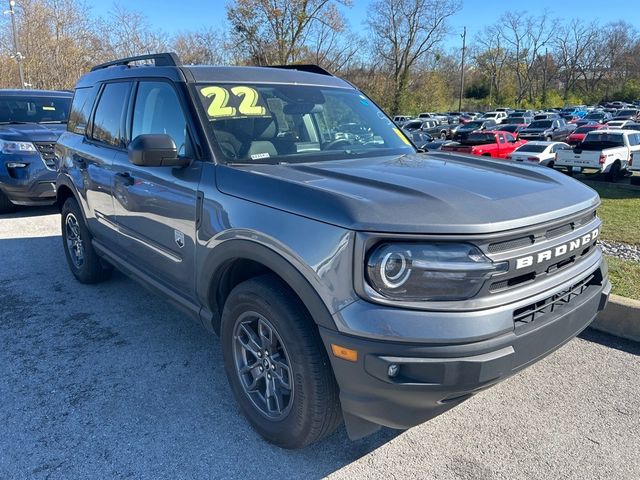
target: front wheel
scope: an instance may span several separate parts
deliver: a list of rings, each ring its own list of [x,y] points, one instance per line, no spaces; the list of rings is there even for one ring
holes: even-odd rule
[[[221,327],[221,337],[226,374],[235,397],[243,413],[255,430],[267,440],[281,447],[291,449],[303,447],[318,441],[333,432],[342,420],[337,385],[316,325],[293,292],[274,275],[266,275],[243,282],[234,288],[225,303]]]
[[[78,281],[88,284],[97,283],[109,278],[112,272],[111,267],[103,263],[93,247],[91,242],[92,236],[87,228],[78,203],[74,198],[69,198],[64,203],[61,214],[62,242],[69,268]]]
[[[0,191],[0,213],[8,213],[14,210],[15,206],[14,205],[4,193],[1,189]]]

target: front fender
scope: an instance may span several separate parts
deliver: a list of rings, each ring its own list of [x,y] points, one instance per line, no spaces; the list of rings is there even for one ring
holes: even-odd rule
[[[207,254],[199,269],[196,289],[198,297],[203,305],[209,306],[210,314],[202,315],[204,323],[212,323],[213,329],[216,330],[222,305],[218,305],[215,294],[225,271],[225,267],[234,260],[240,259],[249,260],[262,264],[280,277],[298,296],[304,304],[317,324],[335,331],[336,327],[329,308],[318,292],[322,289],[321,281],[314,273],[307,271],[309,267],[291,253],[287,254],[281,253],[257,241],[257,236],[248,232],[225,232],[224,237],[210,241],[206,249]]]

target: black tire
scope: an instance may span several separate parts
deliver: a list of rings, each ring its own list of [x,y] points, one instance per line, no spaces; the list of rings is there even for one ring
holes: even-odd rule
[[[245,281],[234,288],[225,303],[221,323],[221,339],[226,373],[232,390],[242,412],[254,429],[268,441],[283,448],[292,449],[301,448],[320,440],[333,432],[342,421],[338,387],[332,372],[330,362],[316,326],[308,312],[295,295],[277,276],[269,274]],[[292,388],[281,398],[282,408],[271,417],[271,411],[267,393],[267,372],[273,371],[274,375],[269,377],[275,388],[280,388],[282,392],[287,392],[282,383],[275,380],[286,376],[288,370]],[[248,330],[254,331],[251,323],[255,317],[259,328],[276,331],[268,336],[282,346],[270,354],[255,342],[249,342],[248,338],[264,338],[246,335]],[[244,345],[251,344],[258,355],[252,353]],[[275,363],[262,367],[267,359]],[[264,395],[256,390],[265,386]],[[280,369],[283,363],[287,365],[288,369]],[[245,365],[245,373],[240,373],[241,367]],[[279,368],[280,376],[275,375]]]
[[[547,136],[546,139],[547,143],[548,142],[552,141],[552,137],[551,136]]]
[[[612,166],[611,166],[609,171],[606,175],[606,180],[610,182],[617,182],[621,177],[621,167],[620,162],[616,160]]]
[[[446,131],[442,131],[441,133],[440,131],[440,139],[445,140],[447,139],[447,135]]]
[[[61,214],[62,243],[69,268],[78,281],[85,284],[99,283],[109,278],[112,273],[112,268],[101,260],[91,243],[92,237],[85,224],[79,205],[74,198],[69,198],[64,203]],[[78,254],[81,248],[81,255]]]
[[[1,189],[0,191],[0,213],[7,213],[11,212],[15,210],[15,206],[2,191]]]
[[[554,168],[555,163],[552,159],[547,165],[547,167],[552,168]]]

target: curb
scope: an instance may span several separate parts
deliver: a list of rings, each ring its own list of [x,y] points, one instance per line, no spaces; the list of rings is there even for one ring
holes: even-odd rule
[[[627,298],[612,294],[606,307],[597,317],[595,321],[589,326],[593,329],[633,341],[640,342],[640,301]]]

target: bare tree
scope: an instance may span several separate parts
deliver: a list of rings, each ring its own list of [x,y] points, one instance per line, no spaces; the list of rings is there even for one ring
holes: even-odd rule
[[[391,114],[399,113],[413,67],[439,45],[447,32],[447,19],[456,13],[461,7],[459,0],[375,0],[370,6],[370,13],[368,21],[375,47],[375,56],[372,60],[375,64],[381,59],[390,70],[393,81],[393,100],[391,106]]]
[[[228,40],[222,31],[215,30],[211,28],[206,28],[199,31],[184,32],[175,36],[172,42],[172,48],[179,56],[183,63],[188,64],[209,64],[216,65],[233,63],[233,58],[227,53],[233,48],[228,44]]]
[[[350,5],[350,0],[238,0],[227,5],[227,16],[238,45],[246,51],[249,62],[261,65],[295,63],[303,59],[308,52],[305,41],[313,35],[314,29],[326,29],[340,32],[344,25],[342,18],[337,8],[337,4]],[[332,37],[325,34],[316,35],[316,39],[325,40]]]

